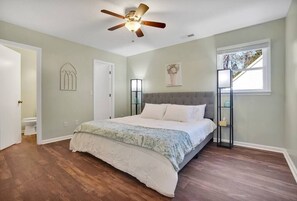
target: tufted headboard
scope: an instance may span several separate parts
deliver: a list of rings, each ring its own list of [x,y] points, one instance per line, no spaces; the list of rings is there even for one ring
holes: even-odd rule
[[[143,108],[145,103],[150,103],[157,104],[166,103],[184,105],[197,105],[206,104],[205,117],[205,118],[214,119],[214,100],[215,102],[214,92],[174,92],[172,93],[144,93],[143,96],[143,104],[142,106]]]

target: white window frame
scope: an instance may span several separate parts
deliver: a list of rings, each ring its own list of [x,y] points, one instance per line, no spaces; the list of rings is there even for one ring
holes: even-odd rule
[[[263,48],[263,84],[263,89],[257,89],[237,90],[233,90],[235,94],[254,95],[270,95],[271,91],[271,40],[269,39],[265,39],[263,40],[262,40],[246,43],[235,45],[218,48],[217,49],[217,69],[222,69],[220,68],[219,68],[218,59],[219,55],[242,51],[257,49]],[[248,71],[253,70],[262,69],[262,68],[255,68],[251,69],[247,69],[242,71]]]

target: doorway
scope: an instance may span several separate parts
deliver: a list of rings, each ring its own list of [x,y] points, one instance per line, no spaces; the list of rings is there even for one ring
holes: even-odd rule
[[[114,118],[114,64],[98,60],[94,60],[93,73],[93,82],[94,112],[94,120],[101,120]]]
[[[35,54],[36,70],[34,71],[35,75],[33,75],[35,83],[36,83],[35,91],[36,97],[34,97],[34,101],[36,106],[35,111],[36,112],[30,112],[32,113],[31,117],[36,117],[36,131],[37,135],[36,138],[37,144],[42,144],[42,128],[41,121],[42,123],[41,93],[41,52],[42,52],[41,48],[36,47],[10,41],[0,39],[0,44],[11,49],[15,51],[19,50],[23,50],[28,52],[32,52]],[[16,133],[18,139],[21,139],[22,132],[17,132],[19,133]],[[13,125],[15,126],[19,126],[19,130],[21,130],[21,124],[17,125]],[[21,114],[19,114],[19,118],[21,118]],[[28,121],[32,121],[32,119],[28,119]],[[20,140],[16,143],[20,143],[21,141]]]

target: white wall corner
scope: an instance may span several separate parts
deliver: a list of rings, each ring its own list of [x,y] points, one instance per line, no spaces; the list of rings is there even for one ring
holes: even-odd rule
[[[283,152],[285,158],[292,173],[297,184],[297,171],[296,167],[287,151],[286,149],[284,152],[284,154]]]
[[[60,137],[52,138],[44,140],[43,139],[41,144],[45,144],[61,141],[71,139],[73,136],[73,134],[71,134],[69,135],[62,136]]]
[[[244,147],[256,149],[281,153],[283,154],[291,171],[296,182],[297,184],[297,171],[296,167],[286,149],[284,148],[277,147],[264,145],[257,144],[244,142],[234,141],[234,145]],[[228,140],[226,139],[222,139],[223,142],[228,142]],[[215,138],[212,139],[214,140],[212,141],[217,142],[217,139]]]

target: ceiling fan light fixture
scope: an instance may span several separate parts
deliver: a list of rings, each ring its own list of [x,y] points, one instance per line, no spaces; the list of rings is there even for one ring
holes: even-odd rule
[[[136,32],[141,26],[140,22],[136,21],[127,21],[125,24],[125,26],[128,30],[132,32]]]
[[[113,31],[123,27],[125,26],[129,31],[134,33],[139,37],[143,37],[144,35],[141,29],[142,25],[147,26],[159,28],[163,28],[162,29],[166,27],[166,24],[162,22],[158,22],[152,21],[142,20],[143,15],[148,11],[149,7],[146,5],[142,3],[140,3],[140,4],[136,10],[131,10],[124,16],[105,9],[101,10],[101,12],[124,20],[126,21],[122,23],[112,27],[108,28],[109,31]]]

